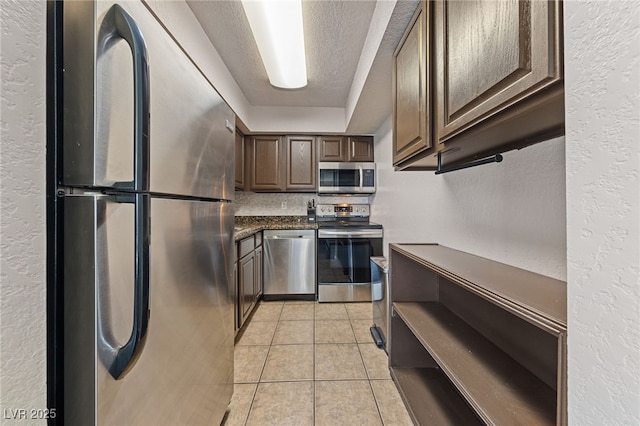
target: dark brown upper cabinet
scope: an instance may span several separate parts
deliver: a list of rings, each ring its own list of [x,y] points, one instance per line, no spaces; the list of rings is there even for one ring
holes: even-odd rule
[[[432,75],[433,91],[429,100],[433,106],[431,129],[434,139],[433,147],[401,158],[395,163],[398,168],[436,168],[437,153],[441,153],[443,165],[458,164],[533,144],[564,134],[564,101],[562,35],[562,10],[560,1],[540,1],[532,0],[488,2],[436,0],[433,4],[432,18],[427,20],[427,33],[432,30],[433,44],[427,46],[427,58],[431,55],[432,61],[426,76]],[[394,125],[401,130],[396,118]]]
[[[284,172],[285,162],[283,136],[252,136],[251,140],[250,155],[251,159],[250,164],[250,190],[255,191],[282,191],[285,187],[284,180],[285,176]]]
[[[494,2],[440,1],[436,5],[436,32],[438,36],[437,48],[438,104],[438,141],[443,142],[484,120],[505,110],[516,103],[561,81],[559,10],[557,3],[536,1]]]
[[[430,131],[431,127],[431,112],[427,101],[430,97],[429,79],[431,62],[427,53],[431,51],[426,47],[431,45],[430,34],[427,29],[430,18],[431,2],[421,1],[404,35],[394,53],[392,74],[393,82],[393,164],[396,165],[410,157],[426,150],[432,146]]]
[[[372,136],[350,136],[347,138],[348,146],[348,162],[374,162],[374,142]]]
[[[345,138],[341,136],[318,136],[319,152],[319,161],[328,162],[334,162],[347,161],[348,156],[347,151],[347,147]]]
[[[315,191],[316,187],[316,137],[312,136],[286,136],[286,156],[287,160],[286,169],[286,191]]]
[[[251,137],[251,142],[248,148],[250,153],[250,161],[244,165],[250,170],[250,186],[244,189],[259,192],[316,192],[316,168],[317,164],[316,157],[316,136],[301,136],[257,135]]]
[[[236,128],[235,139],[235,188],[238,190],[245,190],[245,151],[244,136]]]
[[[318,136],[319,154],[319,161],[326,162],[370,162],[374,161],[374,157],[373,136],[350,136],[346,137],[340,136]]]
[[[259,192],[316,192],[317,166],[318,161],[337,161],[368,162],[373,161],[373,136],[330,136],[286,135],[260,135],[244,136],[244,142],[242,135],[237,132],[236,139],[236,189]]]

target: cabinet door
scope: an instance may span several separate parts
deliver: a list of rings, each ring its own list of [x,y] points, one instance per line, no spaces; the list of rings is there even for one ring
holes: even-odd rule
[[[429,88],[431,62],[428,55],[431,42],[427,28],[429,22],[431,1],[426,4],[423,0],[418,7],[415,14],[394,54],[392,74],[393,82],[393,163],[397,164],[410,157],[431,147],[431,113],[428,109],[427,99],[431,96]]]
[[[284,189],[283,181],[284,179],[284,174],[283,170],[284,158],[282,151],[282,137],[278,136],[253,136],[251,146],[251,190],[280,191]]]
[[[233,295],[235,312],[234,313],[234,331],[236,334],[239,329],[240,319],[240,315],[239,293],[240,295],[239,288],[239,282],[237,260],[234,264],[234,284]],[[237,252],[237,245],[236,250]]]
[[[520,101],[552,85],[561,79],[560,40],[560,15],[558,3],[553,1],[518,0],[502,1],[440,1],[436,2],[434,16],[436,40],[437,130],[438,141],[443,142],[496,114],[506,110]]]
[[[314,191],[316,187],[316,138],[312,136],[288,136],[286,139],[286,155],[287,159],[286,170],[287,177],[286,182],[286,190],[310,190]]]
[[[254,293],[254,299],[255,301],[259,300],[263,293],[263,249],[261,245],[260,247],[256,248],[254,255],[255,255],[255,277],[254,286],[255,284]]]
[[[348,161],[353,162],[373,162],[374,158],[373,137],[369,136],[353,136],[348,138]]]
[[[319,161],[328,162],[333,162],[348,161],[348,156],[347,149],[344,137],[338,136],[318,136],[319,152]]]
[[[255,258],[253,252],[243,258],[239,262],[239,289],[240,327],[242,326],[252,311],[255,301],[254,293],[255,285]]]
[[[241,133],[236,130],[235,139],[235,188],[241,190],[245,190],[245,154],[244,137]]]

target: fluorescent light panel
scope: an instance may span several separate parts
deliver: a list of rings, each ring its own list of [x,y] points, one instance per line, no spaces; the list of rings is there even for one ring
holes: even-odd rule
[[[271,84],[276,87],[290,89],[305,87],[307,82],[301,0],[241,0]]]

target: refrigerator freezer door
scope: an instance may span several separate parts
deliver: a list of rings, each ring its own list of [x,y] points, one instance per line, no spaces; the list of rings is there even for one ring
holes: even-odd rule
[[[144,148],[134,146],[136,120],[148,119],[149,192],[156,193],[193,196],[227,200],[234,199],[234,141],[235,115],[200,71],[142,3],[143,2],[122,2],[121,10],[132,19],[133,31],[119,28],[125,24],[115,25],[119,15],[113,12],[113,2],[71,2],[64,6],[64,106],[63,185],[83,187],[126,187],[122,182],[133,182],[135,173],[140,174],[133,153]],[[144,108],[142,84],[134,83],[134,75],[142,72],[139,57],[146,49],[149,83],[148,114],[139,114]],[[144,48],[132,49],[126,37],[137,28],[142,36]]]
[[[65,222],[65,424],[149,424],[158,425],[219,424],[233,393],[233,356],[234,332],[231,287],[233,276],[233,217],[231,205],[223,203],[152,198],[150,204],[151,214],[149,308],[149,323],[145,345],[135,365],[118,381],[109,370],[109,350],[125,344],[131,333],[134,304],[134,205],[117,198],[101,195],[66,196],[64,200]]]

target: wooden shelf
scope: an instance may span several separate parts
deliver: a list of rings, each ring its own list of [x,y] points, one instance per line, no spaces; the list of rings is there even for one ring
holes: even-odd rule
[[[433,368],[391,368],[391,374],[396,383],[400,383],[400,392],[408,407],[415,423],[426,425],[463,425],[467,426],[482,425],[482,423],[466,403],[462,400],[457,392],[439,369]]]
[[[442,276],[508,310],[557,334],[566,332],[567,323],[567,303],[565,282],[491,260],[436,244],[393,244],[394,250]]]
[[[417,424],[431,424],[431,416],[440,416],[446,425],[449,403],[468,407],[481,422],[491,425],[567,425],[566,330],[566,283],[528,271],[435,244],[391,244],[389,249],[391,314],[389,345],[389,361],[395,382]],[[451,387],[444,398],[434,398],[434,389],[447,387]]]
[[[556,392],[442,305],[436,302],[419,303],[403,302],[394,302],[393,308],[429,353],[448,378],[483,420],[488,424],[520,424],[531,425],[556,423]],[[425,394],[419,393],[421,401]]]

